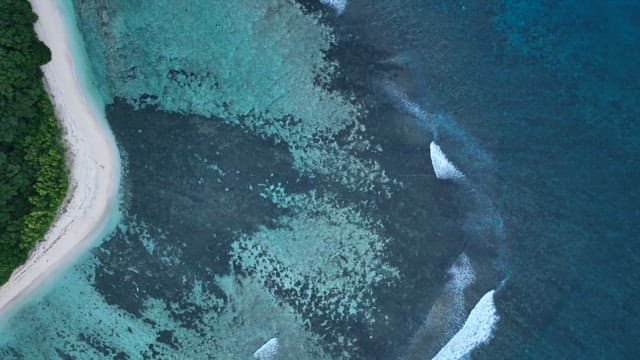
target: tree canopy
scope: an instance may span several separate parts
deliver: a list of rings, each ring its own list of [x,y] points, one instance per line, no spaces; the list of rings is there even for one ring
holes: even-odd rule
[[[67,191],[68,179],[60,128],[54,116],[52,105],[44,89],[40,65],[47,63],[51,57],[49,50],[37,37],[33,27],[37,17],[26,0],[0,0],[0,54],[0,284],[5,283],[14,269],[25,261],[32,248],[41,240],[53,221]]]

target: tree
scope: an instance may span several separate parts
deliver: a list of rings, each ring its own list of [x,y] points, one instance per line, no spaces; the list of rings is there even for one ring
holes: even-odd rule
[[[58,209],[65,197],[68,186],[68,179],[64,156],[64,148],[61,142],[61,131],[53,113],[53,108],[43,87],[41,66],[51,59],[50,50],[38,39],[33,29],[33,25],[37,19],[26,0],[0,0],[0,54],[0,284],[5,283],[13,270],[27,259],[29,251],[41,240],[55,218]]]

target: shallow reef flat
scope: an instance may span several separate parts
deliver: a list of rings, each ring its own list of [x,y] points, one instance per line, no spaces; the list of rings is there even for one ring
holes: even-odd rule
[[[122,157],[121,216],[116,228],[49,289],[36,295],[0,329],[0,358],[13,359],[87,358],[232,359],[490,359],[633,358],[637,312],[630,300],[639,292],[633,267],[638,242],[626,241],[635,230],[637,162],[632,155],[640,142],[635,134],[637,79],[593,70],[604,47],[580,45],[565,53],[559,50],[575,40],[573,15],[598,23],[584,2],[564,2],[559,12],[550,1],[496,1],[352,0],[177,1],[73,0],[76,16]],[[629,21],[616,7],[637,11],[631,2],[618,2],[610,9],[618,21]],[[599,324],[614,318],[626,337]],[[614,52],[635,48],[626,34]],[[605,53],[613,65],[624,59]],[[598,25],[614,32],[613,22]],[[571,66],[578,58],[585,66]]]
[[[327,59],[326,54],[334,41],[331,29],[320,21],[320,14],[305,14],[295,2],[270,0],[257,3],[253,1],[193,1],[182,3],[167,1],[148,6],[142,3],[77,1],[79,16],[84,20],[82,29],[88,39],[89,52],[96,60],[96,68],[107,99],[120,98],[139,109],[151,106],[165,111],[219,118],[276,141],[286,143],[294,158],[294,167],[303,174],[328,176],[355,190],[384,189],[388,179],[376,163],[359,157],[355,153],[369,150],[371,145],[359,120],[364,111],[350,95],[330,90],[329,85],[338,64]]]

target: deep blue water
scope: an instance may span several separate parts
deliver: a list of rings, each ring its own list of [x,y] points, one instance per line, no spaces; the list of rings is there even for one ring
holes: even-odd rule
[[[495,1],[351,0],[340,16],[317,0],[299,1],[302,11],[289,1],[159,3],[75,0],[74,6],[96,79],[108,103],[107,116],[123,155],[122,221],[117,228],[45,292],[8,320],[0,342],[0,355],[10,359],[177,358],[244,359],[273,336],[280,340],[279,359],[427,359],[433,357],[461,327],[480,298],[492,289],[499,318],[490,340],[474,348],[473,359],[635,359],[639,343],[640,247],[638,241],[639,111],[640,4],[633,1]],[[430,157],[431,140],[439,146],[462,177],[446,180],[436,178]]]

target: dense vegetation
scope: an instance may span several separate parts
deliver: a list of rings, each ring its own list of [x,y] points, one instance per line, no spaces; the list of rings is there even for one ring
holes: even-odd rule
[[[64,199],[68,186],[63,146],[61,142],[61,131],[54,116],[52,106],[43,87],[42,74],[39,66],[50,60],[50,53],[47,47],[37,39],[33,26],[37,18],[27,0],[0,0],[0,87],[0,284],[5,283],[14,269],[25,261],[30,250],[41,240],[54,219],[58,208]]]

